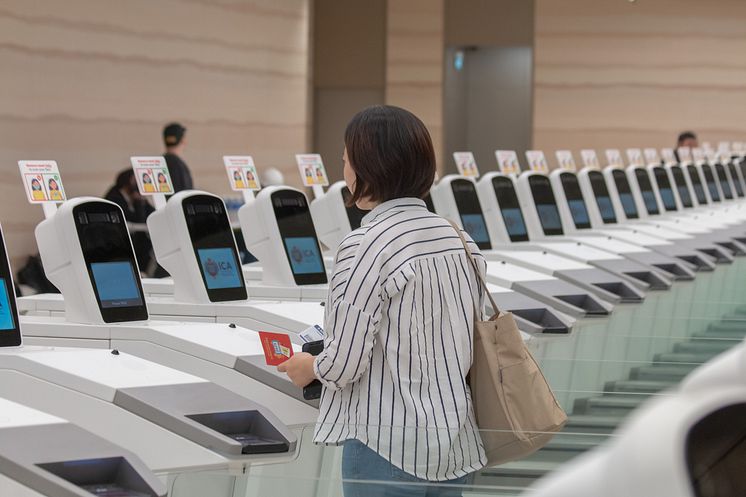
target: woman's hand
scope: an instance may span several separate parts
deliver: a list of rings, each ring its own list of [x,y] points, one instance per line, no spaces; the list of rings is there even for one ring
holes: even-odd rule
[[[303,388],[316,379],[314,372],[313,364],[315,359],[313,355],[305,352],[301,352],[295,354],[277,367],[278,371],[286,373],[294,384],[299,387]]]

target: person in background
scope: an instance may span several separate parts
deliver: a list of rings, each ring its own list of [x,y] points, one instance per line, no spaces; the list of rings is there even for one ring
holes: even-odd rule
[[[376,105],[359,112],[348,125],[344,137],[344,178],[352,196],[350,202],[369,212],[363,219],[360,228],[348,234],[338,248],[325,309],[324,349],[317,357],[300,351],[278,366],[300,388],[317,379],[323,384],[314,441],[319,444],[343,444],[342,465],[344,497],[458,496],[471,475],[487,463],[475,418],[470,389],[465,378],[471,366],[474,318],[483,310],[483,291],[456,229],[448,221],[428,211],[422,198],[429,192],[435,178],[436,166],[432,141],[423,121],[402,108]],[[486,271],[486,262],[470,236],[462,231],[481,275]]]
[[[143,230],[130,230],[133,245],[140,270],[146,270],[152,259],[152,245],[145,225],[147,217],[155,210],[140,193],[138,189],[134,172],[130,167],[118,173],[115,183],[106,193],[105,199],[114,202],[122,208],[126,222],[143,225]]]
[[[186,128],[178,123],[172,123],[163,128],[163,138],[166,149],[164,155],[174,188],[174,193],[184,190],[188,190],[193,189],[193,180],[189,169],[187,165],[181,157],[185,144],[185,134]]]
[[[678,148],[681,147],[697,148],[699,145],[697,136],[694,132],[690,131],[685,131],[679,134],[676,148],[674,149],[674,153],[677,161],[681,161],[678,155]]]

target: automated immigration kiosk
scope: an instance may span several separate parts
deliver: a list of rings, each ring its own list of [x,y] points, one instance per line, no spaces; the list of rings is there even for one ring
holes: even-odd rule
[[[629,191],[621,194],[622,198],[613,198],[603,173],[596,169],[585,167],[578,172],[576,180],[586,201],[579,208],[570,212],[577,234],[584,236],[593,244],[600,237],[607,239],[618,240],[618,253],[630,258],[657,268],[674,280],[694,280],[696,267],[682,259],[656,251],[656,247],[665,246],[671,250],[672,242],[640,232],[604,229],[608,226],[616,226],[619,218],[616,206],[624,202],[624,209],[630,209],[629,202],[634,202]],[[677,252],[681,256],[696,257],[696,253],[691,252]],[[582,223],[576,217],[582,211],[588,222]],[[569,210],[571,201],[566,195]],[[633,203],[631,208],[636,209]],[[629,186],[625,181],[625,187]]]
[[[729,250],[716,244],[700,234],[694,234],[672,229],[677,224],[667,220],[662,214],[660,203],[648,169],[644,166],[630,165],[626,171],[631,190],[635,199],[640,219],[634,223],[635,229],[653,234],[662,233],[661,229],[677,233],[677,235],[663,234],[665,238],[703,253],[714,259],[716,263],[730,263],[734,260]]]
[[[641,302],[644,298],[644,291],[636,288],[623,278],[609,272],[554,253],[550,250],[527,243],[527,236],[520,241],[511,239],[499,223],[502,217],[495,207],[496,193],[493,189],[484,193],[492,209],[485,208],[484,214],[478,212],[485,204],[472,180],[457,176],[448,176],[442,179],[451,185],[445,191],[453,194],[444,196],[442,209],[449,212],[449,216],[460,217],[463,223],[481,238],[486,238],[491,249],[484,253],[488,260],[495,256],[521,266],[553,276],[569,282],[612,302]],[[492,172],[482,177],[483,185],[491,186]],[[520,226],[516,223],[512,228],[520,231]],[[508,210],[508,214],[515,214],[515,211]],[[510,218],[517,221],[515,217]]]
[[[230,458],[239,458],[249,454],[294,452],[295,436],[266,408],[242,396],[202,378],[115,350],[32,347],[0,354],[0,366],[109,402],[185,438]],[[112,334],[138,331],[138,326],[120,327],[116,323],[147,320],[148,314],[139,281],[137,265],[121,209],[113,203],[89,198],[80,198],[65,202],[52,216],[38,225],[35,233],[47,277],[65,294],[66,324],[51,318],[24,319],[23,325],[33,329],[36,336],[51,337],[40,342],[74,344],[76,340],[65,342],[67,337],[88,338],[92,335],[103,335],[105,347]],[[171,330],[152,328],[152,333],[178,341],[179,328],[190,326],[171,324]],[[10,269],[6,258],[3,271],[9,275]],[[144,333],[148,333],[148,324],[143,322]]]
[[[284,286],[273,286],[274,298],[247,301],[247,295],[262,290],[262,285],[256,284],[247,292],[242,276],[234,238],[223,202],[219,197],[201,191],[185,191],[174,195],[166,204],[148,217],[148,225],[156,257],[163,266],[175,276],[170,283],[170,292],[151,295],[144,293],[152,317],[163,320],[190,321],[228,323],[256,330],[281,331],[295,335],[311,326],[323,323],[323,307],[319,304],[326,296],[326,287],[316,288],[316,301],[310,302],[291,301],[279,302],[284,293],[289,300],[297,297],[300,291],[294,282]],[[24,303],[24,310],[36,312],[50,310],[59,311],[61,306],[59,298],[54,308],[54,301],[48,296],[34,296]],[[264,272],[274,271],[273,266],[266,266]],[[278,235],[276,242],[278,248],[282,241]]]
[[[496,172],[487,179],[483,179],[478,186],[486,209],[502,212],[500,216],[491,216],[491,222],[498,224],[497,229],[503,228],[516,241],[529,239],[550,240],[564,233],[561,210],[554,208],[552,198],[553,192],[530,182],[547,184],[540,175],[529,181],[529,186],[533,194],[528,198],[533,198],[534,202],[528,202],[530,212],[536,211],[538,222],[529,223],[525,220],[513,179]],[[647,268],[657,268],[669,279],[675,274],[679,277],[693,278],[693,273],[684,264],[674,259],[633,244],[610,239],[606,236],[588,234],[579,239],[574,235],[569,237],[592,247],[613,253],[640,264]],[[571,228],[568,233],[583,233]],[[656,280],[654,288],[662,288]],[[544,247],[541,243],[534,244]],[[642,280],[647,279],[641,275]]]
[[[447,175],[432,189],[431,193],[436,210],[439,214],[456,222],[468,232],[488,260],[486,281],[507,287],[536,299],[560,311],[576,317],[609,315],[613,308],[613,303],[621,300],[617,294],[595,287],[593,292],[554,276],[527,268],[512,262],[499,252],[493,251],[490,237],[473,180],[455,175]]]
[[[261,456],[264,461],[278,457],[279,450],[287,456],[294,451],[295,437],[281,424],[250,401],[216,386],[200,378],[122,353],[117,350],[20,346],[22,322],[17,317],[10,270],[6,256],[0,262],[0,276],[5,286],[2,294],[7,301],[0,353],[0,396],[64,418],[140,456],[148,467],[159,472],[180,473],[184,471],[242,469],[258,459],[253,453],[270,452],[274,454]],[[62,235],[58,240],[64,251],[67,242]],[[91,270],[99,271],[101,267],[90,266]]]
[[[0,398],[0,476],[0,495],[11,497],[92,497],[166,497],[167,489],[136,455],[61,418]]]
[[[631,243],[637,243],[668,256],[677,258],[689,264],[692,269],[699,271],[712,271],[715,267],[715,258],[705,252],[716,247],[708,246],[702,246],[704,251],[679,243],[680,240],[690,240],[686,234],[678,233],[661,227],[633,224],[641,218],[643,206],[637,190],[633,189],[628,176],[624,169],[618,166],[610,165],[603,169],[602,173],[605,179],[617,223],[612,222],[611,216],[607,216],[607,222],[602,222],[604,227],[594,230]]]
[[[41,228],[36,232],[47,275],[63,292],[66,321],[36,316],[24,317],[27,334],[35,337],[39,344],[68,345],[68,339],[85,340],[85,345],[113,347],[208,379],[240,395],[263,399],[272,411],[280,413],[285,423],[293,424],[313,421],[317,414],[314,408],[305,404],[301,390],[293,386],[287,377],[266,366],[260,337],[255,331],[242,328],[233,323],[146,322],[148,315],[126,227],[121,221],[121,210],[110,202],[89,198],[69,200],[48,222],[56,226],[56,233],[77,233],[67,250],[55,250]],[[187,301],[182,306],[214,305],[209,301],[245,297],[246,293],[237,263],[238,258],[230,228],[219,223],[225,215],[221,200],[211,195],[185,193],[148,218],[162,238],[153,241],[160,262],[175,275],[179,294]],[[40,303],[42,296],[21,301]],[[184,212],[181,216],[162,215],[173,211]],[[179,202],[186,197],[186,205]]]
[[[683,189],[675,189],[670,173],[663,165],[651,164],[646,167],[653,181],[653,192],[659,207],[660,205],[667,215],[662,219],[655,220],[660,224],[710,242],[725,249],[734,255],[746,255],[746,246],[733,237],[732,233],[737,232],[742,238],[746,233],[746,229],[741,225],[744,221],[740,220],[734,224],[740,225],[740,234],[732,221],[728,222],[727,216],[704,216],[700,213],[682,212],[685,208],[680,199]],[[724,184],[732,201],[733,195],[726,178]],[[687,204],[688,208],[692,208],[691,195]],[[706,164],[702,167],[710,167]],[[716,164],[722,168],[722,164]],[[688,196],[684,195],[684,201]]]
[[[313,200],[310,207],[319,235],[320,240],[334,251],[339,245],[346,235],[355,229],[359,228],[364,212],[354,206],[350,207],[345,204],[351,196],[344,182],[340,181],[332,185],[324,195]],[[566,333],[570,331],[574,322],[573,318],[557,311],[548,305],[537,300],[510,289],[488,282],[488,289],[500,306],[514,314],[520,330],[529,333]]]
[[[742,203],[732,203],[724,205],[720,208],[710,208],[712,201],[711,193],[704,188],[702,179],[696,166],[689,164],[665,164],[664,168],[668,174],[669,183],[673,186],[669,193],[659,180],[658,188],[663,205],[675,204],[676,208],[681,214],[681,219],[688,220],[705,228],[716,228],[720,225],[719,236],[719,244],[735,253],[741,247],[732,245],[728,240],[728,237],[742,244],[746,243],[746,229],[744,225],[744,212],[741,208]],[[739,198],[744,196],[744,191],[742,183],[734,164],[729,161],[728,165],[734,168],[733,187]],[[656,176],[661,174],[657,171]],[[715,194],[719,193],[716,189]]]

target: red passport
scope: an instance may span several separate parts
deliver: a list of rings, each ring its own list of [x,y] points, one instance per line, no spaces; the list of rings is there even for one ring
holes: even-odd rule
[[[279,333],[265,332],[260,331],[259,334],[263,348],[267,365],[276,366],[282,363],[288,359],[293,355],[292,345],[288,334]]]

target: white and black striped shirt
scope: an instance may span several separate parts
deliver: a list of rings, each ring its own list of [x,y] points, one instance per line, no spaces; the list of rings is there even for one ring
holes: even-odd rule
[[[423,201],[411,197],[385,202],[366,215],[361,227],[348,235],[338,249],[326,307],[325,326],[325,350],[315,359],[314,370],[324,387],[320,403],[320,415],[314,439],[317,443],[337,444],[349,439],[357,439],[399,468],[419,478],[435,481],[455,479],[482,468],[486,461],[473,410],[470,391],[465,381],[472,359],[473,302],[483,309],[482,295],[471,264],[453,227],[444,219],[428,211]],[[465,235],[483,273],[487,264],[473,241]]]

